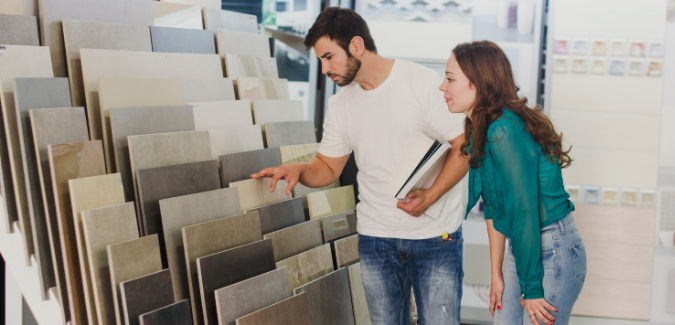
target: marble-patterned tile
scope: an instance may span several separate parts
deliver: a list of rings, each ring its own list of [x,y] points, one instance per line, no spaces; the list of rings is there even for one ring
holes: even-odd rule
[[[290,285],[288,268],[283,267],[266,273],[219,289],[215,291],[216,306],[218,309],[218,322],[222,325],[234,325],[237,318],[239,318],[276,303],[289,298],[293,295]]]
[[[287,267],[289,271],[289,278],[291,286],[291,290],[297,288],[324,275],[331,273],[334,269],[330,244],[325,244],[323,245],[276,263],[277,268]]]
[[[85,306],[86,307],[88,323],[93,324],[97,323],[98,319],[94,305],[94,295],[92,283],[92,277],[90,272],[88,256],[83,236],[82,219],[82,211],[124,203],[124,194],[120,174],[109,174],[68,180],[72,213],[72,217],[74,221],[75,233],[80,270],[82,275],[81,279],[83,286]]]
[[[266,123],[264,129],[265,129],[266,145],[269,148],[312,143],[316,143],[316,132],[314,124],[314,121],[295,121],[291,122],[282,122]]]
[[[233,80],[234,79],[218,77],[219,78],[185,78],[180,80],[183,88],[183,99],[185,103],[202,102],[230,101],[236,99]]]
[[[271,148],[273,149],[264,149],[242,152],[233,154],[225,155],[219,157],[222,181],[223,186],[228,186],[232,182],[249,179],[251,175],[260,171],[265,168],[274,167],[281,165],[279,153],[278,149]]]
[[[258,211],[260,216],[261,228],[264,235],[284,229],[305,222],[305,216],[303,212],[302,201],[300,197],[270,204],[249,211]]]
[[[302,293],[274,304],[247,315],[236,320],[236,325],[265,325],[284,324],[307,325],[311,324],[309,312],[309,305],[306,293]]]
[[[320,224],[319,220],[312,220],[263,235],[263,238],[272,239],[274,248],[274,261],[278,262],[320,246],[323,244]]]
[[[66,317],[74,324],[81,324],[86,323],[86,313],[81,271],[78,258],[75,228],[75,222],[73,218],[68,181],[72,179],[101,175],[105,174],[105,167],[102,142],[98,141],[90,141],[48,145],[47,152],[50,173],[45,176],[50,178],[51,187],[45,189],[53,199],[58,231],[58,238],[62,259],[57,259],[57,262],[62,264],[65,277],[64,289],[68,297],[62,301],[63,308],[67,310]]]
[[[238,99],[258,100],[261,99],[289,99],[288,81],[284,79],[256,78],[245,77],[237,78],[237,83]]]
[[[256,276],[275,270],[275,264],[272,244],[272,240],[266,239],[260,241],[230,249],[210,255],[205,256],[197,259],[197,267],[201,302],[204,320],[204,324],[214,325],[218,325],[217,308],[214,292],[219,289]]]
[[[305,120],[305,115],[302,101],[298,100],[278,99],[259,99],[252,102],[252,106],[255,124],[263,125],[267,123],[278,122],[303,121]]]
[[[106,325],[116,324],[115,312],[108,259],[107,246],[139,238],[135,210],[133,202],[126,203],[95,209],[82,211],[82,223],[86,249],[88,256],[90,272],[92,276],[92,281],[96,311],[99,320],[99,324]]]
[[[361,267],[359,262],[347,267],[348,270],[350,289],[355,322],[356,325],[372,325],[371,321],[364,288],[362,281]]]
[[[250,101],[244,100],[228,100],[226,101],[199,102],[187,103],[193,107],[193,111],[196,130],[205,130],[221,128],[225,128],[231,125],[253,125]]]
[[[358,233],[350,236],[334,241],[333,246],[334,244],[336,263],[338,268],[342,267],[349,264],[359,260],[358,245]]]
[[[222,128],[208,130],[213,158],[216,159],[221,156],[231,154],[249,151],[262,149],[264,148],[260,126],[256,125],[229,125],[229,126]]]
[[[311,324],[340,325],[355,325],[352,303],[348,272],[345,267],[315,280],[295,289],[294,294],[306,293],[309,304],[309,309]]]
[[[351,185],[341,187],[307,194],[310,218],[312,219],[347,211],[356,209],[354,190],[352,185]]]
[[[142,107],[112,108],[110,111],[110,127],[112,140],[112,144],[116,169],[122,176],[125,193],[125,197],[127,201],[134,201],[134,196],[133,177],[130,164],[128,144],[128,136],[174,132],[191,131],[195,130],[191,107],[187,106],[167,106],[165,107]]]
[[[226,70],[226,74],[228,78],[248,77],[267,78],[272,78],[276,79],[279,78],[276,59],[275,58],[225,53],[224,59]]]
[[[205,29],[215,31],[220,29],[225,30],[229,30],[249,33],[258,34],[258,26],[257,17],[254,15],[246,14],[232,11],[208,8],[203,8],[204,27]]]
[[[180,28],[202,30],[203,26],[202,11],[200,6],[196,5],[190,5],[180,4],[158,1],[152,1],[153,8],[154,26]]]
[[[154,273],[120,283],[120,292],[125,322],[126,325],[139,325],[139,316],[146,313],[174,303],[171,274],[169,270],[165,269]]]
[[[140,315],[139,318],[140,325],[193,325],[190,304],[188,299],[185,299],[172,304]]]
[[[239,190],[240,207],[242,211],[250,210],[269,204],[279,202],[293,197],[290,195],[286,195],[285,191],[288,184],[285,180],[279,180],[273,192],[270,192],[271,178],[262,178],[260,179],[249,179],[230,183],[229,187],[235,187]]]
[[[204,324],[201,299],[199,297],[199,285],[197,269],[197,258],[258,241],[262,239],[259,217],[257,212],[248,213],[232,216],[196,225],[189,226],[182,228],[183,244],[190,294],[190,299],[192,303],[193,318],[195,324]]]
[[[0,44],[13,45],[18,45],[39,46],[38,26],[37,21],[35,16],[16,15],[8,14],[0,14]]]
[[[267,37],[268,36],[230,30],[218,29],[216,33],[216,36],[218,52],[223,58],[226,53],[263,57],[271,57],[269,38]]]
[[[197,5],[203,8],[221,9],[222,4],[220,0],[161,0],[159,1],[170,3],[175,3],[191,5]]]
[[[121,325],[125,324],[121,301],[120,289],[119,284],[126,281],[157,272],[162,270],[162,265],[158,235],[151,235],[128,241],[107,246],[107,252],[111,283],[113,304],[115,315],[117,325]]]
[[[238,191],[232,187],[216,190],[197,193],[165,199],[159,201],[161,213],[164,242],[164,250],[166,258],[166,263],[171,270],[174,283],[174,293],[176,300],[189,298],[189,286],[183,246],[182,228],[240,214]]]
[[[215,31],[180,28],[151,26],[150,29],[152,40],[152,46],[153,52],[184,53],[216,54],[215,39]]]
[[[324,239],[324,243],[353,234],[357,233],[357,224],[356,209],[322,217],[321,220]]]

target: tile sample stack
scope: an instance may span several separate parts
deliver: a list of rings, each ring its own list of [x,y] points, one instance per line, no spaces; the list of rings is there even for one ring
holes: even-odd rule
[[[153,52],[184,53],[216,54],[215,39],[215,33],[211,31],[192,29],[174,28],[168,27],[150,26],[150,30],[152,41],[152,48]]]
[[[268,148],[294,145],[298,145],[310,143],[316,143],[316,133],[314,123],[313,121],[295,121],[291,122],[287,122],[265,123],[265,142]]]
[[[238,93],[238,99],[258,100],[261,99],[289,99],[288,81],[284,79],[255,78],[247,77],[237,77]]]
[[[328,243],[323,245],[308,251],[279,262],[277,262],[277,268],[287,267],[289,271],[289,278],[292,290],[322,276],[334,271],[332,256],[330,246]]]
[[[122,304],[124,315],[125,324],[130,325],[139,325],[139,316],[143,314],[174,303],[171,272],[167,269],[138,278],[120,283],[120,292],[122,299]]]
[[[319,192],[308,193],[308,203],[310,218],[314,219],[354,209],[356,208],[354,191],[352,185],[331,189]]]
[[[231,11],[208,8],[203,8],[204,25],[205,29],[214,31],[222,29],[223,30],[229,30],[249,33],[258,34],[258,26],[257,17],[254,15],[245,14]]]
[[[277,303],[235,320],[237,325],[264,325],[285,324],[310,325],[311,321],[309,313],[309,305],[306,293],[300,293],[300,294]]]
[[[180,28],[202,30],[203,28],[203,24],[201,7],[197,5],[188,5],[157,1],[152,1],[153,8],[154,26]]]
[[[251,108],[250,101],[244,100],[230,100],[226,101],[198,102],[188,103],[193,107],[193,111],[196,130],[204,130],[224,128],[234,125],[252,125]]]
[[[366,298],[365,290],[362,281],[361,267],[359,262],[348,267],[349,282],[355,321],[355,325],[372,325]]]
[[[305,222],[280,230],[266,234],[262,237],[272,239],[274,250],[274,261],[278,262],[312,249],[322,245],[323,241],[321,233],[320,220],[313,220]]]
[[[342,325],[354,325],[355,323],[351,297],[348,273],[347,269],[343,268],[315,280],[293,290],[295,294],[306,293],[309,305],[311,324]]]
[[[139,316],[140,325],[193,325],[190,305],[189,300],[186,299],[167,306],[148,312]]]
[[[39,40],[36,16],[30,16],[7,14],[0,14],[0,44],[9,45],[18,45],[39,46]]]
[[[238,188],[239,194],[241,212],[250,210],[269,204],[279,202],[293,197],[285,193],[288,183],[284,180],[279,180],[273,192],[270,192],[271,178],[262,178],[258,179],[250,179],[229,183],[230,187]]]
[[[301,198],[295,198],[267,205],[247,211],[247,212],[258,211],[260,216],[261,228],[263,235],[278,231],[305,222],[305,220]]]
[[[278,149],[263,149],[259,150],[255,150],[221,156],[219,157],[221,172],[222,184],[227,187],[230,183],[250,178],[251,175],[260,171],[265,168],[274,167],[281,165],[281,162]]]
[[[359,238],[357,234],[345,238],[337,240],[334,243],[335,254],[336,264],[338,268],[342,267],[359,260],[358,245]]]

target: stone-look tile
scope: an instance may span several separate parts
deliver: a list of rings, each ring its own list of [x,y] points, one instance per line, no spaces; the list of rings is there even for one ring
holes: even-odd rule
[[[306,292],[300,294],[264,308],[240,318],[236,319],[236,325],[265,325],[284,324],[307,325],[311,324],[309,313],[309,305]]]
[[[237,78],[237,83],[238,99],[258,100],[261,99],[289,99],[288,83],[286,79],[253,78],[248,77]]]
[[[39,41],[37,21],[35,16],[0,14],[0,44],[16,45],[40,46]]]
[[[188,298],[175,303],[152,311],[139,316],[140,325],[193,325],[190,304]]]
[[[314,123],[313,121],[295,121],[291,122],[285,122],[265,123],[265,134],[266,144],[268,148],[305,144],[312,143],[316,143],[316,133]]]
[[[193,108],[193,111],[196,130],[205,130],[221,128],[225,128],[231,125],[253,125],[251,113],[250,101],[244,100],[229,100],[227,101],[199,102],[189,103]]]
[[[267,78],[272,78],[276,79],[279,78],[276,59],[274,58],[226,53],[224,57],[225,60],[226,74],[228,78],[248,77]]]
[[[281,165],[279,153],[278,149],[263,149],[259,150],[256,150],[220,156],[219,158],[221,171],[222,183],[225,187],[231,183],[236,181],[249,179],[251,175],[260,171],[265,168],[274,167]]]
[[[197,5],[203,8],[221,9],[222,4],[220,0],[161,0],[162,2],[175,3],[191,5]]]
[[[271,57],[269,39],[267,36],[229,30],[218,29],[216,33],[218,52],[224,59],[225,53],[265,57]]]
[[[255,124],[263,125],[267,123],[278,122],[303,121],[305,120],[305,115],[302,101],[298,100],[278,99],[260,99],[252,102],[252,106]],[[315,141],[306,143],[317,142]]]
[[[165,252],[167,264],[171,270],[174,283],[174,293],[176,300],[189,298],[189,286],[183,245],[182,228],[240,214],[238,190],[234,188],[226,188],[217,190],[204,192],[164,199],[159,201],[161,213]]]
[[[201,102],[231,101],[236,99],[233,80],[234,79],[218,77],[219,78],[185,78],[180,80],[183,88],[183,98],[185,103]]]
[[[311,220],[264,235],[263,238],[272,239],[274,246],[274,256],[275,262],[278,262],[312,249],[323,244],[320,224],[319,220]]]
[[[208,130],[213,158],[216,159],[223,155],[231,154],[249,151],[262,149],[264,148],[260,126],[256,125],[231,125],[224,128],[212,129]]]
[[[180,28],[202,30],[203,26],[202,11],[200,6],[194,5],[175,4],[167,2],[154,1],[152,2],[153,8],[154,26]]]
[[[129,157],[128,140],[128,136],[175,132],[190,131],[194,131],[194,121],[192,117],[192,108],[188,106],[170,106],[166,107],[144,107],[114,108],[110,110],[110,125],[114,158],[116,169],[122,176],[125,193],[125,197],[127,201],[134,201],[133,174],[132,176]]]
[[[97,316],[100,324],[111,325],[116,324],[116,320],[108,259],[107,246],[139,238],[135,210],[133,202],[128,202],[122,204],[101,208],[83,211],[82,218],[83,230],[91,275]]]
[[[160,240],[162,240],[162,232],[160,208],[159,201],[163,199],[202,192],[215,190],[221,188],[219,178],[218,163],[215,159],[207,161],[139,170],[137,173],[137,182],[139,197],[139,202],[143,227],[143,231],[146,235],[153,234],[160,234]]]
[[[126,325],[139,325],[139,316],[143,314],[174,303],[171,275],[170,270],[167,269],[131,280],[120,283],[120,289],[122,300],[122,304],[124,315],[124,320]]]
[[[119,284],[126,281],[157,272],[162,270],[162,265],[158,235],[151,235],[120,243],[107,246],[107,252],[111,283],[115,315],[117,325],[124,325],[124,316],[121,303],[120,289]]]
[[[277,268],[287,267],[289,271],[289,278],[292,290],[327,274],[335,270],[334,269],[330,244],[325,244],[287,259],[276,263]]]
[[[19,0],[10,0],[6,1],[0,2],[0,13],[6,14],[17,15],[24,15],[25,10],[24,9],[23,1]]]
[[[288,200],[263,206],[249,211],[258,211],[260,215],[261,228],[264,235],[305,222],[305,217],[303,211],[302,202],[301,198],[294,198]]]
[[[52,0],[39,2],[40,10],[42,46],[50,47],[55,77],[66,77],[68,72],[72,76],[73,71],[66,71],[66,60],[64,48],[64,39],[66,44],[69,40],[65,40],[62,25],[62,21],[71,19],[95,22],[137,25],[148,26],[153,24],[152,7],[150,2],[131,0],[105,0],[94,2],[84,2],[77,0]],[[120,39],[117,46],[123,46],[124,39]],[[105,36],[102,41],[107,40]]]
[[[204,25],[205,29],[215,31],[219,29],[258,34],[258,24],[256,15],[245,14],[237,12],[217,9],[205,8],[203,10]]]
[[[359,262],[347,267],[348,270],[350,289],[355,322],[356,325],[372,325],[371,321],[364,288],[362,281],[361,267]]]
[[[349,264],[359,260],[358,245],[358,234],[355,234],[348,237],[336,240],[333,244],[334,245],[336,262],[338,268],[342,267]]]
[[[67,294],[67,299],[62,301],[63,308],[68,310],[67,314],[72,324],[81,324],[86,323],[86,313],[81,271],[78,258],[75,227],[70,200],[68,180],[105,174],[105,167],[102,141],[88,141],[81,142],[47,145],[47,152],[49,167],[49,173],[51,180],[51,188],[44,189],[52,193],[48,196],[54,198],[54,206],[56,218],[58,225],[58,236],[62,259],[57,261],[63,265],[65,277],[65,290]]]
[[[357,223],[356,210],[351,210],[349,211],[327,216],[321,218],[322,227],[324,239],[324,243],[353,234],[357,233]]]
[[[204,324],[201,300],[199,296],[200,292],[197,269],[197,258],[258,241],[262,239],[258,212],[252,212],[244,214],[232,216],[196,225],[189,226],[182,228],[183,245],[190,293],[190,298],[192,305],[193,318],[195,324]]]
[[[311,324],[316,325],[354,325],[355,323],[351,298],[348,272],[345,267],[315,280],[295,289],[294,294],[306,293],[309,304],[309,309]]]
[[[354,190],[352,185],[350,185],[307,194],[310,218],[313,219],[325,216],[356,209]]]
[[[293,197],[285,193],[288,183],[284,180],[279,180],[273,192],[269,191],[271,182],[271,178],[261,178],[259,179],[249,179],[230,183],[229,187],[235,187],[239,190],[240,207],[242,211],[250,210],[269,204],[279,202]]]
[[[288,298],[292,297],[292,291],[290,285],[288,268],[282,267],[264,274],[219,289],[215,291],[216,305],[218,309],[218,322],[222,325],[234,325],[237,318],[244,316]]]
[[[110,174],[104,175],[68,180],[72,213],[72,217],[74,222],[79,265],[82,277],[83,288],[88,321],[89,324],[94,324],[98,322],[98,318],[95,310],[94,295],[88,257],[83,236],[82,219],[82,211],[124,203],[124,196],[120,174]]]
[[[152,52],[152,44],[148,24],[129,25],[125,23],[110,23],[81,17],[73,18],[82,20],[63,20],[62,42],[61,46],[65,46],[65,62],[61,62],[62,65],[67,62],[68,74],[70,80],[72,99],[74,106],[85,106],[85,92],[82,76],[82,67],[80,53],[80,49],[122,50],[127,51],[133,51]],[[65,65],[58,68],[55,61],[55,75],[61,76],[57,69],[65,69]]]
[[[152,46],[153,52],[188,53],[216,54],[215,39],[215,31],[190,29],[154,26],[150,26],[150,30],[152,39]]]
[[[214,292],[219,289],[268,272],[275,270],[275,264],[272,244],[272,240],[266,239],[206,256],[197,259],[197,267],[201,302],[204,320],[204,324],[214,325],[218,325],[217,308]]]

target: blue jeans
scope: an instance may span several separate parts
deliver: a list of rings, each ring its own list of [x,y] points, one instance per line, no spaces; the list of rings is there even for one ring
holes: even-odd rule
[[[411,285],[414,292],[420,325],[459,325],[463,275],[463,261],[462,256],[463,248],[462,227],[451,235],[449,241],[438,237],[420,240],[412,240],[374,237],[359,235],[359,252],[363,282],[371,319],[372,325],[409,325],[411,321],[410,310],[410,301]]]
[[[544,291],[544,297],[547,302],[559,310],[558,312],[548,311],[556,318],[555,325],[568,325],[572,309],[582,289],[587,271],[586,262],[586,252],[583,242],[573,218],[571,214],[561,220],[541,229],[541,257],[544,269],[543,285]],[[505,287],[502,299],[503,309],[496,311],[494,325],[527,325],[532,323],[526,310],[520,304],[521,294],[514,256],[509,242],[507,246],[503,267],[503,278]]]

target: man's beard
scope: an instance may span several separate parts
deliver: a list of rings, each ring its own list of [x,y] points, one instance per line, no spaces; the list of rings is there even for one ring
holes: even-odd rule
[[[328,74],[329,77],[333,77],[337,76],[342,78],[341,81],[336,82],[338,86],[343,87],[349,85],[353,81],[361,66],[361,61],[358,59],[350,55],[348,59],[347,66],[347,70],[344,76],[333,73]]]

